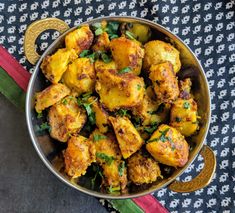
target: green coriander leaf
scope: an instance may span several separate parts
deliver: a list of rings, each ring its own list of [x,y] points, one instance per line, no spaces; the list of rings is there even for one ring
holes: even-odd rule
[[[68,102],[67,99],[64,98],[62,101],[62,104],[67,105]]]
[[[112,21],[114,22],[108,22],[108,23],[107,27],[111,29],[113,32],[117,32],[119,27],[119,22],[118,22]]]
[[[112,62],[110,61],[112,60],[107,54],[103,53],[101,55],[102,60],[106,63]]]
[[[137,90],[140,90],[141,89],[141,85],[137,84]]]
[[[185,109],[189,109],[190,107],[190,103],[186,102],[184,102],[183,106]]]
[[[40,127],[40,131],[47,130],[48,130],[50,133],[51,129],[50,125],[46,122],[45,122],[41,124]]]
[[[110,193],[114,193],[115,192],[120,191],[120,186],[118,187],[114,187],[110,186],[108,189]]]
[[[80,54],[79,56],[81,57],[85,57],[90,54],[90,50],[83,50]]]
[[[148,127],[144,127],[144,131],[150,134],[151,134],[157,129],[157,125],[153,125],[155,126]]]
[[[121,116],[121,117],[126,116],[130,117],[128,116],[130,115],[126,112],[129,110],[123,109],[119,109],[117,112],[117,114]]]
[[[43,116],[42,112],[41,112],[37,114],[37,118],[39,119],[43,117]]]
[[[103,32],[102,28],[99,28],[95,30],[95,35],[97,36],[102,34]]]
[[[123,161],[120,165],[119,163],[118,170],[119,176],[123,176],[123,175],[125,168],[125,162]]]
[[[183,120],[179,117],[177,117],[176,116],[175,121],[179,123],[180,122]]]
[[[110,37],[110,41],[111,40],[115,38],[118,38],[119,36],[115,34],[110,34],[109,39]]]
[[[101,153],[97,152],[96,155],[96,157],[101,159],[105,161],[108,165],[112,165],[111,164],[115,158],[113,156],[109,156],[104,153]]]
[[[118,71],[119,74],[122,74],[127,73],[131,71],[131,68],[130,67],[126,67]]]
[[[152,139],[147,141],[147,143],[158,141],[159,141],[159,138],[154,138]]]
[[[77,29],[79,29],[83,26],[77,26]]]
[[[165,135],[162,134],[159,139],[163,142],[166,142],[167,141],[167,137],[166,139]]]
[[[82,99],[86,101],[92,94],[92,92],[87,92],[88,93],[84,93],[82,96]]]
[[[126,31],[125,34],[129,39],[134,40],[135,40],[135,35],[129,31]]]
[[[93,139],[94,141],[98,141],[104,139],[108,138],[107,137],[103,135],[95,134],[94,133]]]

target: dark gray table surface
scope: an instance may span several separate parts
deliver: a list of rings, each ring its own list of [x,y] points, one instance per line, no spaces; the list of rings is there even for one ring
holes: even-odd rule
[[[74,212],[78,213],[83,212],[97,212],[95,213],[107,212],[104,207],[101,206],[97,199],[79,192],[74,189],[70,188],[60,181],[46,168],[34,149],[29,137],[25,120],[24,113],[22,112],[9,102],[5,97],[0,94],[0,157],[0,213],[29,212],[43,213],[50,212]]]

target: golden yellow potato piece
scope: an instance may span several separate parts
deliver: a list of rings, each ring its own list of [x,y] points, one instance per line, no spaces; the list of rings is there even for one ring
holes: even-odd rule
[[[139,75],[141,71],[142,65],[142,60],[144,56],[144,51],[137,42],[130,40],[124,37],[119,37],[121,38],[112,39],[110,43],[110,47],[114,60],[117,65],[117,69],[120,70],[126,67],[130,67],[131,68],[131,72],[137,75]]]
[[[145,44],[145,55],[143,61],[143,69],[147,71],[149,71],[150,67],[153,65],[159,64],[167,61],[171,62],[172,66],[173,64],[173,69],[176,74],[180,69],[181,68],[180,55],[179,51],[170,44],[164,42],[159,40],[152,40],[154,41],[149,41],[149,42]]]
[[[62,142],[66,142],[72,134],[78,134],[79,132],[82,128],[86,121],[87,116],[86,115],[86,111],[78,106],[76,98],[71,96],[68,96],[58,103],[54,105],[50,108],[48,116],[51,129],[50,133],[51,137]]]
[[[61,79],[63,74],[67,69],[69,63],[74,60],[78,57],[76,53],[72,48],[72,50],[68,50],[64,48],[65,49],[60,49],[55,53],[51,56],[47,56],[44,58],[42,63],[40,67],[41,68],[43,73],[47,79],[53,83],[58,83]]]
[[[94,65],[90,62],[89,58],[78,58],[69,65],[67,71],[64,73],[63,78],[64,82],[68,87],[77,92],[78,96],[79,95],[83,93],[90,92],[94,91],[95,85],[95,78],[96,78],[95,74]]]
[[[151,35],[151,29],[147,26],[146,25],[137,23],[133,23],[130,29],[128,29],[129,31],[135,35],[136,39],[142,43],[145,43],[150,39]]]
[[[95,97],[91,97],[88,99],[89,103],[92,103],[91,107],[94,113],[95,113],[95,117],[96,125],[101,133],[106,133],[108,130],[108,126],[110,122],[109,122],[108,118],[108,114],[104,109],[102,106]]]
[[[125,159],[129,157],[134,153],[139,150],[144,142],[142,138],[140,136],[137,130],[136,130],[134,126],[131,122],[127,117],[121,117],[119,116],[115,117],[111,117],[110,115],[109,119],[114,129],[119,145],[123,158]]]
[[[137,117],[141,118],[142,122],[142,125],[147,126],[145,125],[149,125],[152,123],[160,123],[160,117],[157,115],[156,114],[159,104],[157,102],[152,100],[148,95],[146,91],[145,92],[144,97],[142,102],[138,106],[133,108],[132,113]]]
[[[157,97],[158,101],[163,102],[170,103],[177,99],[179,95],[178,81],[173,70],[172,66],[170,62],[165,62],[160,64],[154,65],[152,65],[150,69],[150,73],[149,77],[151,80],[153,84],[154,90]]]
[[[93,143],[91,142],[86,138],[82,136],[75,137],[73,136],[68,140],[68,145],[64,153],[65,168],[65,172],[70,176],[73,178],[81,177],[80,176],[85,174],[88,167],[93,162],[95,162],[95,147]]]
[[[99,51],[108,51],[109,49],[110,40],[109,39],[109,35],[105,32],[103,33],[97,37],[97,39],[95,43],[92,47],[92,50],[96,52]]]
[[[117,142],[115,136],[110,133],[109,134],[105,134],[101,133],[98,129],[95,129],[92,133],[90,137],[90,140],[92,140],[94,145],[95,145],[96,151],[96,153],[101,153],[97,155],[96,154],[97,161],[99,164],[103,164],[108,163],[108,164],[110,163],[106,161],[105,157],[101,157],[103,156],[101,155],[111,157],[110,161],[114,160],[115,159],[121,159],[121,155],[119,147]]]
[[[191,97],[191,93],[190,95],[192,83],[190,78],[185,78],[187,79],[181,80],[179,82],[179,89],[180,91],[179,98],[186,99],[192,98]]]
[[[45,109],[53,105],[59,101],[70,93],[70,89],[66,86],[64,84],[58,83],[59,84],[54,84],[48,87],[42,91],[35,94],[35,111],[39,113]]]
[[[163,124],[158,127],[158,128],[152,135],[148,141],[147,145],[146,146],[147,151],[159,162],[166,165],[176,167],[182,167],[188,162],[189,148],[188,144],[185,140],[183,135],[174,128],[164,124]]]
[[[143,99],[144,89],[144,83],[143,78],[138,77],[131,73],[119,74],[117,73],[113,70],[104,70],[101,72],[97,72],[96,90],[100,97],[100,102],[103,104],[111,111],[122,108],[128,108],[136,106],[141,103]]]
[[[122,191],[126,188],[127,182],[127,170],[125,166],[124,161],[118,160],[114,160],[110,165],[106,164],[102,166],[103,170],[104,180],[104,184],[113,190],[118,191]]]
[[[95,71],[98,72],[102,72],[104,70],[115,70],[117,69],[116,65],[114,61],[112,61],[108,63],[106,63],[101,60],[97,60],[96,62],[95,60]]]
[[[126,187],[127,181],[127,177],[126,168],[123,164],[123,161],[121,161],[121,153],[117,142],[115,136],[110,133],[108,134],[103,134],[97,129],[96,128],[91,135],[90,139],[93,140],[93,144],[95,145],[96,151],[96,160],[102,167],[103,169],[104,181],[105,186],[118,187],[122,190]]]
[[[158,177],[161,177],[161,172],[158,163],[150,157],[146,157],[144,156],[139,152],[138,152],[134,154],[129,158],[128,159],[128,169],[129,179],[134,183],[138,185],[141,184],[146,184],[151,183],[157,180]]]
[[[171,121],[170,125],[177,129],[180,133],[187,137],[195,133],[198,128],[199,128],[197,120],[197,104],[192,98],[187,100],[181,99],[177,99],[173,104],[171,110]]]
[[[94,37],[94,36],[88,25],[84,25],[80,27],[69,33],[65,36],[65,45],[67,49],[74,49],[78,55],[84,50],[88,50],[92,44]]]

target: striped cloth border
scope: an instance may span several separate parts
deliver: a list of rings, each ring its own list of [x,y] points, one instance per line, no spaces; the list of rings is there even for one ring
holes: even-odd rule
[[[25,95],[30,77],[30,73],[23,68],[16,59],[9,54],[7,50],[0,45],[0,92],[19,108],[24,109],[25,101]],[[168,213],[168,210],[162,206],[159,202],[154,196],[149,194],[145,196],[137,198],[132,199],[112,200],[107,201],[112,204],[113,208],[122,213]]]

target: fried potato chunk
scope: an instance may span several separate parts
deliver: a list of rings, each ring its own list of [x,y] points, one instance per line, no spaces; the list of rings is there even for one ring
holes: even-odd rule
[[[190,78],[185,78],[187,79],[181,80],[179,82],[179,89],[180,91],[179,98],[186,99],[190,99],[191,97],[191,93],[190,95],[192,83]]]
[[[85,50],[89,49],[92,44],[94,37],[94,36],[88,25],[84,25],[79,28],[69,33],[65,36],[65,45],[67,49],[74,49],[78,55],[84,50]]]
[[[173,68],[170,62],[165,62],[160,64],[154,65],[152,65],[150,69],[150,73],[149,77],[151,80],[153,84],[155,93],[157,97],[157,99],[161,102],[170,103],[177,99],[179,95],[178,81],[175,74],[173,70]]]
[[[103,168],[104,182],[105,185],[117,188],[123,190],[125,189],[127,182],[127,174],[125,165],[123,165],[123,161],[121,159],[121,155],[119,147],[114,135],[110,134],[106,134],[106,135],[103,134],[97,129],[92,132],[91,138],[93,141],[95,145],[96,151],[96,160],[101,166]]]
[[[92,46],[92,50],[96,52],[99,51],[107,51],[109,50],[109,46],[110,42],[108,33],[107,32],[103,32],[102,34],[98,36],[96,42],[95,40],[95,44]]]
[[[43,61],[40,67],[41,68],[43,73],[48,80],[53,83],[58,83],[61,79],[63,74],[67,69],[68,64],[72,61],[76,59],[78,57],[76,53],[72,48],[72,50],[68,50],[64,48],[65,49],[59,49],[57,52],[50,56],[46,56],[43,60]]]
[[[148,72],[151,66],[154,65],[168,61],[173,65],[173,69],[176,74],[180,69],[181,68],[180,55],[179,51],[170,44],[159,40],[154,40],[145,44],[145,55],[143,61],[143,69],[147,71]]]
[[[109,122],[108,118],[108,114],[104,109],[102,106],[95,97],[91,97],[88,99],[89,103],[92,103],[91,107],[94,113],[95,113],[95,117],[96,125],[101,133],[106,133],[108,130],[108,126],[110,122]]]
[[[143,156],[140,152],[138,152],[134,154],[128,159],[128,169],[129,179],[134,183],[138,185],[141,184],[146,184],[151,183],[157,180],[158,177],[161,177],[161,173],[160,168],[157,162],[150,157]]]
[[[48,116],[51,129],[50,133],[51,137],[62,142],[66,142],[72,134],[78,134],[80,130],[81,130],[85,123],[87,118],[85,110],[79,107],[77,103],[76,98],[71,96],[69,96],[65,98],[60,102],[54,105],[50,108]]]
[[[177,99],[173,104],[171,110],[171,115],[170,119],[171,121],[170,125],[177,129],[180,133],[187,137],[190,136],[195,133],[198,128],[199,128],[197,120],[197,104],[192,98],[187,100],[181,99]]]
[[[35,108],[36,112],[40,113],[41,112],[45,109],[53,105],[62,99],[70,93],[70,89],[66,86],[64,84],[58,83],[59,84],[54,84],[48,87],[42,91],[35,94]]]
[[[114,70],[118,69],[116,67],[116,65],[114,61],[112,61],[108,63],[106,63],[101,60],[97,60],[96,62],[95,60],[95,71],[98,72],[96,73],[101,72],[105,70]]]
[[[111,111],[122,108],[130,108],[139,105],[143,99],[144,89],[144,83],[143,78],[138,77],[131,73],[119,74],[117,73],[113,70],[104,70],[101,72],[97,72],[96,90],[100,97],[100,102],[103,104]]]
[[[132,69],[132,73],[139,75],[141,71],[142,65],[142,60],[144,56],[144,49],[136,42],[128,39],[124,37],[119,37],[121,38],[112,39],[110,43],[110,47],[112,54],[113,57],[118,69],[120,70],[126,67],[130,67]]]
[[[174,128],[164,124],[163,124],[158,127],[158,128],[152,135],[148,141],[147,145],[146,146],[147,151],[159,162],[166,165],[176,167],[182,167],[188,162],[189,148],[188,144],[185,140],[183,135]]]
[[[70,176],[73,178],[81,177],[80,176],[85,174],[88,167],[93,162],[95,162],[95,147],[93,143],[86,138],[82,136],[75,137],[73,136],[68,140],[68,145],[64,153],[65,168],[65,172]]]
[[[142,125],[147,126],[145,125],[149,125],[152,123],[159,123],[160,121],[160,117],[157,115],[156,114],[157,108],[158,110],[159,103],[158,103],[155,101],[154,101],[149,97],[147,92],[145,91],[144,97],[142,102],[138,106],[133,108],[132,113],[137,117],[141,118],[142,122]]]
[[[94,91],[95,85],[95,77],[96,79],[95,73],[94,66],[90,61],[88,58],[79,58],[72,62],[74,63],[69,65],[67,71],[64,73],[63,78],[65,84],[74,91],[76,91],[78,96],[82,94],[83,93],[90,92]]]
[[[119,116],[115,117],[111,117],[110,115],[109,119],[114,129],[119,145],[123,158],[125,159],[129,157],[134,153],[139,150],[144,142],[140,135],[131,122],[127,117],[121,117]]]

